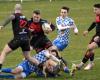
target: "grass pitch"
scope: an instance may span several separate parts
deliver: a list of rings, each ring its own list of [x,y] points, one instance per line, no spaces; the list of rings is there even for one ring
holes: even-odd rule
[[[66,6],[70,7],[70,11],[69,16],[70,16],[74,19],[77,26],[79,30],[79,35],[77,36],[76,37],[71,29],[70,39],[70,43],[68,47],[62,52],[61,53],[68,62],[70,68],[74,60],[74,63],[79,63],[84,54],[85,51],[88,43],[92,36],[95,32],[95,28],[92,32],[91,31],[87,37],[83,37],[82,32],[87,29],[90,25],[93,20],[94,20],[95,16],[93,13],[93,5],[96,3],[100,3],[100,1],[98,0],[55,0],[51,2],[48,1],[50,0],[38,0],[36,1],[24,2],[22,3],[23,9],[23,13],[29,18],[31,18],[32,12],[32,11],[36,9],[40,9],[42,14],[42,17],[54,23],[55,25],[55,18],[59,15],[59,11],[62,6]],[[48,78],[48,80],[100,80],[100,69],[99,71],[100,61],[99,63],[100,59],[100,50],[98,49],[94,52],[96,53],[95,58],[95,65],[93,69],[89,71],[86,71],[82,70],[75,73],[77,74],[73,77],[70,77],[69,75],[62,72],[62,76],[57,78]],[[23,57],[22,54],[21,49],[19,49],[13,52],[8,56],[7,57],[3,67],[14,67],[19,63],[20,63]],[[12,12],[13,8],[16,3],[21,3],[19,2],[10,2],[6,0],[5,2],[4,0],[0,2],[0,22],[1,22]],[[6,43],[10,40],[11,40],[12,36],[11,23],[4,28],[4,29],[0,31],[0,51],[1,51]],[[37,78],[33,73],[32,75],[25,79],[23,80],[44,80],[44,78]],[[54,32],[48,35],[49,39],[53,40],[56,36],[57,35],[57,31],[55,30]],[[34,50],[33,52],[32,50],[32,54],[35,54]],[[0,79],[1,80],[8,80],[6,79]]]

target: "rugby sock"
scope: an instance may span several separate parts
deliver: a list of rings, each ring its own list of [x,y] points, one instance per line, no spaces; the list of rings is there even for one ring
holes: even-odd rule
[[[85,56],[82,61],[84,63],[86,63],[88,60]]]
[[[15,76],[10,74],[6,75],[4,74],[0,74],[0,78],[12,79],[15,79]]]
[[[69,73],[69,71],[68,67],[64,67],[64,71],[65,73]]]
[[[94,53],[92,53],[91,52],[90,61],[94,61]]]
[[[61,56],[60,60],[61,59],[65,65],[66,67],[67,65],[67,61],[63,58]]]
[[[10,68],[5,68],[1,69],[1,71],[7,73],[11,73],[12,71],[12,69]]]
[[[90,52],[88,51],[86,51],[85,55],[82,61],[84,63],[86,63],[90,57]]]
[[[2,68],[2,64],[0,64],[0,70]]]

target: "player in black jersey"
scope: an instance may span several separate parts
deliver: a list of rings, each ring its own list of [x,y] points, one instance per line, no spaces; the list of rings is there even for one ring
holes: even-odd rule
[[[24,57],[30,61],[34,63],[36,63],[36,60],[30,56],[30,42],[29,35],[30,37],[30,32],[27,26],[27,18],[26,20],[25,16],[23,16],[21,11],[22,9],[21,5],[20,4],[16,4],[15,6],[15,10],[13,14],[1,25],[3,26],[0,26],[0,29],[4,28],[2,27],[5,26],[11,21],[12,21],[12,28],[14,36],[14,38],[7,44],[5,46],[2,52],[1,51],[0,60],[0,70],[2,67],[2,65],[4,61],[7,54],[20,47],[21,47],[21,48],[23,52]]]
[[[81,69],[85,63],[89,60],[90,60],[88,65],[83,69],[85,70],[89,70],[93,67],[94,55],[94,49],[100,47],[100,4],[95,4],[94,7],[94,12],[96,15],[96,19],[95,20],[88,29],[89,30],[84,31],[83,35],[85,36],[94,28],[96,28],[96,32],[94,36],[92,38],[89,44],[88,45],[87,51],[86,52],[83,58],[81,63],[76,66],[78,68],[76,69]]]
[[[44,23],[48,23],[48,21],[41,18],[41,15],[40,10],[34,10],[32,16],[31,20],[28,21],[29,30],[31,31],[32,35],[31,41],[30,42],[31,48],[35,49],[35,50],[37,53],[45,49],[51,50],[52,52],[52,50],[57,51],[58,55],[57,57],[59,57],[65,64],[66,66],[67,64],[67,63],[59,54],[56,47],[54,46],[53,45],[51,41],[50,41],[46,35],[44,29],[43,31],[42,26]],[[50,32],[54,30],[55,28],[55,27],[51,22],[50,26],[52,30]]]
[[[51,47],[52,45],[53,47],[52,43],[45,34],[45,33],[42,28],[42,26],[44,23],[48,23],[47,20],[41,19],[41,17],[40,10],[34,10],[32,16],[31,20],[28,21],[29,31],[30,29],[32,36],[32,40],[31,38],[30,44],[33,49],[35,49],[36,52],[39,52],[45,49],[47,49]],[[50,24],[50,25],[53,31],[55,28],[56,27],[52,24]]]

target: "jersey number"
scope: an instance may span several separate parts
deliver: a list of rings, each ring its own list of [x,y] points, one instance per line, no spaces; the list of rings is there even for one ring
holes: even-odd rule
[[[27,22],[28,21],[22,20],[20,20],[20,28],[24,28],[26,26]]]

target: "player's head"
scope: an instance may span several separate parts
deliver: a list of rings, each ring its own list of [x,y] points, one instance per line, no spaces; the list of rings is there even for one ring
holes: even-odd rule
[[[21,4],[16,4],[14,8],[16,12],[17,9],[17,11],[21,11],[22,9],[22,8]]]
[[[94,4],[94,12],[96,15],[100,15],[100,4]]]
[[[64,19],[67,15],[68,17],[69,8],[65,6],[63,6],[60,11],[60,14]]]
[[[60,66],[57,64],[58,63],[50,59],[46,61],[46,69],[45,70],[47,74],[50,73],[57,74],[60,70]]]
[[[40,12],[40,10],[34,10],[32,16],[34,22],[39,22],[41,17]]]

